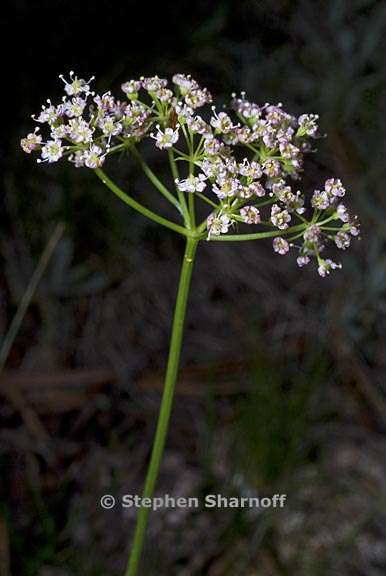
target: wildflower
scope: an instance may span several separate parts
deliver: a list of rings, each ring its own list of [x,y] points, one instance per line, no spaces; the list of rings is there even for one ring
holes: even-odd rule
[[[297,136],[313,136],[317,133],[318,127],[317,120],[318,122],[319,116],[316,114],[302,114],[298,119],[299,128],[298,129]]]
[[[206,104],[212,102],[212,97],[210,93],[207,89],[195,89],[188,92],[185,96],[185,101],[187,105],[194,109],[201,107]]]
[[[129,97],[138,93],[142,86],[141,81],[135,80],[131,80],[126,82],[121,85],[121,90]]]
[[[86,143],[91,141],[94,130],[94,128],[91,128],[88,122],[87,122],[82,118],[74,118],[70,120],[68,127],[68,135],[70,139],[77,143]]]
[[[95,80],[93,75],[87,82],[83,79],[79,79],[75,76],[73,70],[70,73],[70,79],[69,83],[61,74],[59,77],[64,82],[65,86],[64,88],[67,95],[72,96],[76,96],[82,92],[86,94],[86,95],[90,94],[90,87],[89,85],[92,80]]]
[[[297,259],[297,263],[299,267],[302,267],[306,265],[310,262],[310,260],[309,256],[305,255],[300,255]]]
[[[199,88],[198,87],[198,85],[196,81],[192,79],[190,75],[179,74],[175,74],[172,79],[173,83],[178,86],[182,95],[188,94],[191,90]]]
[[[271,220],[272,224],[280,229],[284,229],[288,228],[289,223],[291,219],[291,217],[287,210],[283,210],[276,204],[274,204],[271,209]]]
[[[86,101],[80,97],[76,97],[71,100],[64,103],[64,111],[67,116],[71,118],[74,117],[78,117],[82,115],[86,106]]]
[[[43,160],[38,160],[38,162],[45,161],[51,163],[58,161],[63,155],[64,149],[60,140],[49,140],[42,148],[41,156]]]
[[[176,180],[176,183],[179,190],[185,192],[201,192],[205,189],[206,185],[205,179],[206,181],[207,177],[203,174],[199,174],[197,177],[192,174],[184,180]]]
[[[143,88],[149,92],[155,92],[161,89],[166,87],[168,83],[166,79],[162,79],[157,76],[153,76],[155,77],[142,78],[144,77],[141,78]]]
[[[220,153],[222,146],[221,142],[215,138],[211,137],[212,138],[206,138],[204,142],[204,148],[206,153],[210,155],[216,155]]]
[[[320,259],[319,261],[318,272],[321,277],[325,277],[325,276],[330,274],[330,271],[338,268],[342,268],[342,265],[336,263],[329,259],[323,260],[325,259]]]
[[[327,209],[329,207],[330,203],[330,197],[328,193],[324,190],[323,191],[317,190],[315,190],[312,197],[311,202],[312,207],[321,210]]]
[[[223,199],[228,197],[232,197],[236,196],[238,190],[240,185],[239,181],[235,178],[227,177],[221,178],[223,177],[217,179],[218,184],[213,185],[213,192],[219,197],[217,198]]]
[[[338,216],[340,220],[344,222],[348,222],[349,220],[349,215],[347,211],[347,209],[343,204],[339,204],[336,209],[337,216]]]
[[[349,225],[349,231],[351,235],[355,237],[359,235],[360,231],[360,225],[356,216],[352,218],[351,218],[348,223]]]
[[[249,192],[253,195],[257,196],[258,197],[262,197],[264,196],[266,192],[264,187],[263,186],[260,182],[252,182],[248,187]]]
[[[111,137],[120,134],[122,130],[122,123],[118,122],[112,117],[107,116],[100,119],[98,123],[99,128],[102,130],[103,134],[111,139]]]
[[[248,224],[256,224],[260,223],[261,219],[259,210],[256,207],[252,206],[245,206],[240,209],[240,214],[244,222]]]
[[[245,157],[243,161],[238,167],[239,173],[244,176],[251,180],[256,180],[262,177],[262,169],[261,165],[254,161],[250,162]]]
[[[299,148],[290,143],[290,142],[283,140],[279,145],[279,149],[281,154],[283,158],[288,159],[295,159],[299,156],[300,152]]]
[[[210,138],[212,133],[211,134],[211,129],[209,125],[199,116],[198,116],[193,117],[191,116],[186,119],[187,123],[187,124],[192,132],[205,136]]]
[[[335,197],[343,197],[345,194],[345,188],[344,188],[340,179],[336,179],[330,178],[332,179],[328,179],[325,183],[325,190],[330,196]]]
[[[94,101],[97,105],[98,110],[101,112],[109,112],[113,113],[115,111],[116,107],[116,103],[115,99],[111,94],[110,92],[106,92],[101,96],[97,95],[94,97]]]
[[[215,111],[215,107],[212,107],[214,114],[210,121],[211,126],[215,128],[218,133],[227,133],[231,131],[234,127],[231,118],[225,113],[221,111],[218,115]]]
[[[281,166],[279,161],[278,160],[269,158],[264,162],[263,166],[263,170],[265,174],[271,178],[280,176],[281,174]]]
[[[220,214],[216,215],[214,214],[210,214],[207,219],[208,239],[213,235],[218,236],[218,235],[227,233],[229,228],[231,224],[231,219],[225,214]]]
[[[64,124],[59,124],[59,125],[51,127],[50,134],[52,139],[55,140],[62,139],[64,138],[68,135],[69,129],[68,125]]]
[[[174,130],[171,128],[166,128],[164,132],[161,131],[159,125],[156,126],[158,132],[156,135],[150,134],[151,137],[156,140],[156,146],[160,149],[169,149],[178,141],[179,135],[179,131],[178,127]]]
[[[350,245],[350,236],[346,233],[344,231],[340,231],[335,235],[334,240],[337,247],[344,250],[348,248]]]
[[[318,243],[320,237],[321,231],[318,225],[310,225],[305,231],[303,235],[304,239],[307,243],[315,244]]]
[[[95,169],[101,167],[103,164],[105,157],[102,153],[102,148],[96,145],[92,145],[89,150],[84,151],[83,158],[84,163],[88,168]]]
[[[53,106],[49,100],[46,101],[50,104],[46,107],[45,105],[42,106],[42,110],[37,118],[33,117],[37,122],[41,123],[45,123],[52,124],[57,120],[59,115],[59,111],[57,107]]]
[[[273,239],[273,248],[275,252],[281,255],[285,255],[289,250],[289,245],[288,241],[281,237],[277,237]]]
[[[42,141],[42,139],[41,135],[37,134],[38,129],[36,129],[33,133],[29,133],[25,138],[21,139],[20,143],[22,148],[25,152],[29,154],[33,151],[39,149]]]
[[[159,90],[155,91],[155,95],[163,102],[166,102],[171,101],[171,100],[173,96],[173,92],[170,90],[166,88],[160,88]]]

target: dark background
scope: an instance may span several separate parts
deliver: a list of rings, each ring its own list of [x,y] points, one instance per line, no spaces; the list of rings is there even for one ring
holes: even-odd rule
[[[386,570],[386,457],[385,315],[386,305],[385,214],[386,2],[373,0],[170,2],[30,2],[18,0],[2,4],[2,145],[0,335],[4,337],[41,254],[58,222],[65,222],[65,230],[25,316],[1,376],[0,487],[0,573],[5,576],[112,576],[122,574],[135,518],[118,508],[106,512],[98,506],[101,494],[139,493],[156,420],[182,246],[179,238],[125,209],[90,172],[65,165],[39,166],[19,148],[19,139],[32,129],[30,117],[49,96],[55,101],[63,91],[58,75],[74,69],[81,78],[96,74],[96,91],[118,90],[122,81],[142,75],[170,76],[176,72],[190,73],[222,102],[235,90],[246,90],[249,98],[260,103],[281,101],[290,113],[319,113],[326,138],[318,141],[319,152],[307,161],[305,178],[313,187],[329,176],[342,177],[349,191],[348,204],[362,220],[362,240],[340,256],[344,269],[323,281],[313,270],[299,270],[293,258],[273,255],[270,243],[200,244],[192,286],[178,394],[158,491],[187,496],[218,492],[228,495],[289,495],[286,509],[249,512],[237,510],[156,512],[151,520],[142,575],[211,576],[351,575],[381,576]],[[162,203],[130,160],[108,161],[107,168],[148,205],[167,214]],[[162,174],[162,156],[154,152],[153,168]]]

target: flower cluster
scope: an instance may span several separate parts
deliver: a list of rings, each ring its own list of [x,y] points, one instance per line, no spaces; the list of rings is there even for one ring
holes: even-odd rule
[[[100,168],[108,155],[123,150],[133,151],[137,143],[146,138],[153,142],[157,148],[168,153],[171,164],[177,197],[175,201],[191,230],[193,214],[188,210],[193,196],[211,206],[211,212],[196,230],[203,231],[206,227],[208,239],[215,239],[240,226],[256,225],[273,237],[273,251],[283,256],[292,249],[297,252],[297,263],[301,267],[316,259],[319,275],[324,276],[341,265],[323,257],[326,245],[332,241],[338,249],[347,250],[353,237],[360,235],[357,217],[351,217],[342,201],[346,190],[338,178],[329,178],[322,188],[314,191],[307,202],[299,183],[303,167],[304,154],[312,150],[311,141],[318,138],[318,115],[305,113],[296,118],[284,110],[282,104],[260,106],[247,100],[245,93],[233,95],[229,106],[219,111],[213,106],[200,116],[198,109],[213,102],[211,94],[188,75],[176,74],[170,82],[157,76],[126,81],[122,86],[123,100],[116,99],[109,91],[99,96],[91,90],[91,80],[80,79],[71,72],[68,81],[63,77],[65,95],[57,106],[48,101],[34,119],[39,126],[20,143],[26,153],[39,152],[38,162],[55,162],[65,157],[77,167]],[[44,138],[39,131],[43,125],[49,135]],[[185,201],[185,193],[191,198]]]

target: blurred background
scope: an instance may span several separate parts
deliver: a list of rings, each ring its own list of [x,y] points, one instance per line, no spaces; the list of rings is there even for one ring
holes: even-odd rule
[[[0,337],[2,344],[21,299],[31,297],[0,376],[0,497],[0,575],[5,576],[115,576],[122,575],[135,520],[132,510],[102,510],[98,504],[102,494],[140,493],[157,416],[182,247],[180,238],[130,212],[88,171],[65,164],[39,166],[21,151],[18,140],[33,128],[30,118],[47,98],[57,99],[63,93],[58,74],[74,70],[83,78],[96,74],[96,91],[119,90],[120,82],[141,75],[190,73],[222,102],[234,91],[246,90],[251,101],[282,103],[290,113],[318,113],[325,138],[318,141],[319,152],[306,162],[307,181],[313,187],[329,176],[341,177],[349,191],[348,204],[362,221],[362,240],[340,256],[344,269],[323,281],[314,270],[298,270],[294,258],[274,256],[270,243],[200,244],[192,287],[177,398],[157,493],[201,497],[207,493],[242,496],[287,493],[287,506],[281,510],[180,510],[152,513],[141,576],[326,576],[382,576],[386,569],[386,349],[384,337],[386,302],[386,122],[386,3],[378,0],[287,0],[137,3],[132,1],[90,2],[16,0],[2,4],[2,175],[0,249]],[[125,158],[107,165],[119,181],[153,208],[168,213],[135,165]],[[43,279],[32,293],[26,290],[39,261]],[[154,153],[153,167],[163,174],[162,155]]]

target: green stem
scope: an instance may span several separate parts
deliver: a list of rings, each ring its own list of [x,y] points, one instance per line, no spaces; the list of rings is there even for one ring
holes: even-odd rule
[[[190,217],[185,197],[184,193],[180,191],[177,186],[177,192],[180,204],[183,211],[186,226],[189,228],[191,227],[190,221]],[[168,153],[170,167],[174,181],[179,180],[179,173],[174,154],[173,150],[169,148]]]
[[[177,199],[166,187],[159,179],[154,173],[143,158],[134,145],[131,145],[130,149],[133,155],[141,167],[147,177],[150,181],[169,202],[175,206],[182,216],[183,215],[183,211]]]
[[[188,231],[183,227],[155,213],[142,205],[128,195],[115,184],[105,173],[102,169],[98,168],[93,170],[103,183],[125,203],[135,210],[152,220],[168,228],[185,236],[188,236]]]
[[[275,230],[264,232],[254,233],[250,234],[230,235],[211,236],[210,240],[221,241],[235,241],[256,240],[278,236],[286,235],[300,231],[306,228],[306,224],[300,224],[284,230]]]
[[[165,445],[168,428],[173,402],[175,387],[178,371],[187,301],[194,259],[198,241],[188,237],[182,266],[174,314],[168,361],[164,389],[153,447],[144,487],[143,498],[151,498],[153,494]],[[137,521],[130,557],[125,576],[136,576],[141,556],[150,508],[141,507],[138,512]]]

